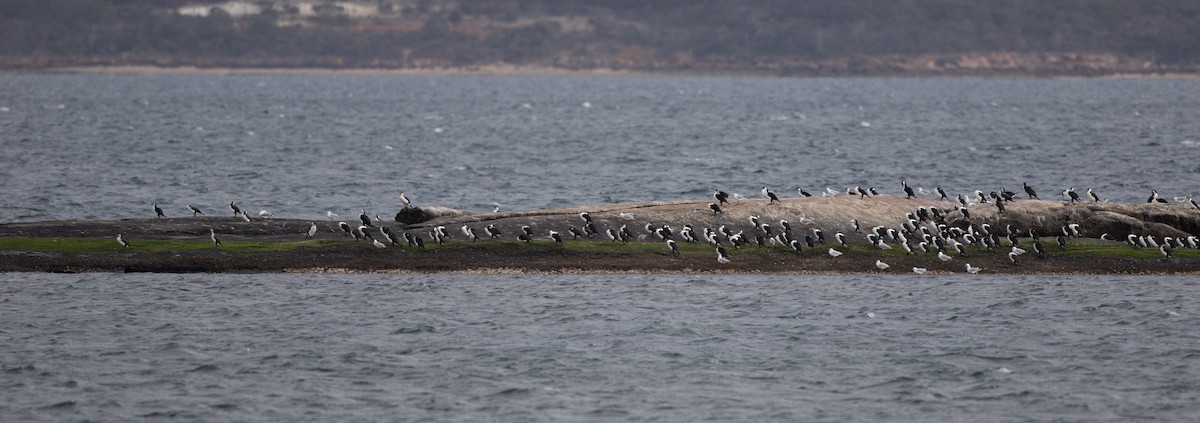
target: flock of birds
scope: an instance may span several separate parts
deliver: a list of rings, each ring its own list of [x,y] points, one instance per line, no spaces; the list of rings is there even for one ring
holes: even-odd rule
[[[1038,257],[1046,258],[1048,253],[1041,240],[1043,236],[1053,237],[1059,249],[1066,249],[1068,240],[1080,236],[1081,226],[1076,223],[1065,225],[1058,234],[1041,234],[1034,227],[1025,231],[1010,225],[1000,229],[987,224],[969,224],[964,228],[947,224],[946,217],[955,210],[970,222],[969,206],[991,203],[999,213],[1005,213],[1005,203],[1016,201],[1019,194],[1003,189],[985,194],[979,189],[972,201],[960,194],[952,200],[940,186],[931,192],[919,187],[914,189],[902,179],[901,187],[907,199],[936,194],[938,199],[953,203],[953,208],[921,206],[906,214],[899,228],[880,226],[864,229],[855,218],[848,221],[854,232],[865,237],[871,247],[883,250],[902,249],[906,255],[934,254],[941,263],[968,256],[968,247],[975,246],[992,253],[1002,251],[1013,265],[1031,248]],[[680,254],[679,243],[708,244],[715,248],[717,264],[722,266],[733,262],[726,246],[737,249],[753,244],[759,247],[784,246],[798,253],[817,250],[819,245],[829,245],[825,253],[834,261],[844,253],[836,248],[849,249],[846,233],[839,231],[833,234],[834,246],[828,242],[823,230],[806,218],[799,217],[800,229],[795,231],[789,220],[780,220],[777,227],[755,215],[749,216],[750,230],[740,229],[735,232],[732,224],[723,224],[715,229],[704,227],[700,232],[688,223],[678,230],[668,225],[644,224],[645,233],[636,234],[629,224],[636,219],[632,213],[619,213],[615,216],[623,223],[618,227],[608,227],[602,233],[589,212],[579,212],[580,227],[570,226],[564,234],[554,230],[548,230],[547,238],[560,245],[568,235],[572,239],[593,238],[603,234],[612,242],[644,241],[653,237],[664,243],[671,254]],[[340,220],[337,225],[346,236],[352,236],[357,240],[368,240],[379,249],[404,243],[411,247],[425,248],[425,237],[405,232],[399,236],[388,227],[374,224],[383,221],[376,214],[374,222],[361,208],[357,226]],[[1197,249],[1200,241],[1196,236],[1156,239],[1151,235],[1128,234],[1126,242],[1134,248],[1157,248],[1167,260],[1177,248]],[[714,215],[723,214],[725,208],[735,206],[729,199],[742,200],[744,196],[714,189],[708,208]],[[499,239],[503,234],[493,223],[482,228],[483,237],[472,225],[464,224],[459,229],[466,240]],[[445,226],[435,226],[425,234],[434,242],[441,244],[452,237]],[[876,188],[846,188],[845,194],[865,199],[879,195]],[[1062,191],[1063,201],[1071,204],[1083,201],[1073,187]],[[535,238],[533,229],[526,225],[515,235],[519,241],[532,242]],[[778,195],[764,186],[760,192],[769,205],[781,201]],[[249,214],[230,201],[229,208],[233,214],[248,222],[252,221]],[[1034,189],[1023,183],[1023,190],[1028,199],[1040,199]],[[1153,190],[1146,203],[1169,203]],[[1176,197],[1175,201],[1188,203],[1199,211],[1200,205],[1190,197]],[[306,238],[314,237],[320,229],[314,221],[306,232]],[[892,267],[880,259],[875,261],[876,271],[887,271]],[[1105,202],[1090,188],[1085,192],[1091,202]],[[210,229],[210,238],[216,247],[222,246],[220,238],[214,229]],[[405,209],[413,207],[410,199],[401,191],[399,198]],[[965,272],[977,274],[983,269],[966,262]],[[828,197],[842,195],[840,191],[827,188],[820,195]],[[263,209],[257,214],[263,221],[272,218],[272,213]],[[190,203],[187,207],[194,217],[205,214]],[[124,247],[131,246],[123,234],[117,234],[117,241]],[[165,217],[163,210],[154,202],[153,209],[157,218]],[[330,222],[342,218],[332,211],[326,211]],[[810,192],[797,188],[799,197],[813,197]],[[924,274],[928,268],[912,267],[912,273]],[[1100,239],[1115,241],[1107,232]],[[1023,243],[1019,238],[1027,235],[1031,242]]]

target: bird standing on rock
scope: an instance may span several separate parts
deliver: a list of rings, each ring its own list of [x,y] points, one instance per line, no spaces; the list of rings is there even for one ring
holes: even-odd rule
[[[202,213],[200,209],[197,208],[190,204],[186,206],[189,211],[193,212],[193,217],[195,217],[198,215],[202,215],[205,213]]]
[[[773,203],[779,201],[780,201],[774,192],[770,191],[765,185],[761,191],[764,197],[766,197],[769,199],[769,203]]]
[[[729,194],[723,191],[716,189],[715,188],[713,196],[720,206],[728,203],[728,198]]]
[[[1023,188],[1028,197],[1032,199],[1039,199],[1034,189],[1028,185],[1029,184],[1023,182]]]
[[[161,218],[165,217],[165,216],[162,209],[158,206],[156,202],[154,202],[153,205],[153,209],[155,213],[157,218]]]
[[[241,211],[239,207],[238,208],[235,201],[231,201],[229,205],[229,207],[232,211],[235,216],[240,215]]]

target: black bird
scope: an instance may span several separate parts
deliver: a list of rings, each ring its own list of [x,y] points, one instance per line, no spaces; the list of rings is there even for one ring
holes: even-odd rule
[[[1160,247],[1160,252],[1164,255],[1165,259],[1169,259],[1172,258],[1172,248],[1168,243],[1164,242]]]
[[[1066,237],[1061,235],[1056,238],[1058,245],[1061,249],[1066,249],[1067,245]]]
[[[789,244],[789,245],[794,251],[798,253],[802,253],[802,247],[799,241],[800,240],[792,240]]]
[[[524,225],[526,226],[522,226],[521,230],[528,236],[531,237],[533,236],[533,232],[530,226]]]
[[[873,187],[871,187],[867,189],[869,193],[874,196],[878,196],[879,195],[875,188]]]
[[[203,214],[200,209],[197,208],[189,204],[188,203],[187,208],[189,211],[193,212],[193,217],[197,216],[198,215],[203,215]]]
[[[812,197],[812,194],[798,187],[797,190],[800,195],[804,197]]]
[[[708,207],[714,212],[714,214],[723,213],[719,205],[715,203],[709,203]]]
[[[728,203],[728,193],[715,189],[714,190],[713,198],[717,200],[718,204],[722,205]]]
[[[773,203],[781,200],[779,200],[779,199],[774,192],[770,191],[767,187],[764,186],[761,191],[762,193],[765,197],[769,198],[769,203]]]
[[[967,208],[965,207],[960,207],[959,210],[962,215],[965,219],[969,221],[971,219],[970,214]]]
[[[805,235],[805,243],[810,249],[815,248],[815,243],[813,237],[810,235]]]
[[[866,190],[865,190],[860,187],[862,186],[857,186],[855,187],[856,191],[860,194],[860,199],[864,199],[871,196],[870,195]]]
[[[1157,202],[1162,203],[1166,203],[1168,202],[1164,199],[1159,198],[1159,195],[1156,190],[1152,190],[1152,193],[1147,202],[1148,203],[1153,203]]]
[[[589,213],[585,212],[580,212],[579,215],[582,220],[586,223],[592,223],[592,219]]]
[[[365,213],[365,209],[360,209],[360,215],[359,217],[362,224],[364,226],[372,227],[371,219]]]
[[[1035,191],[1032,187],[1028,186],[1027,183],[1023,183],[1023,188],[1024,190],[1027,194],[1029,198],[1034,199],[1039,199]]]
[[[998,213],[1004,213],[1005,209],[1004,202],[999,200],[994,202],[996,206],[998,209]]]
[[[119,233],[118,232],[116,239],[117,241],[122,247],[127,248],[131,247],[131,246],[125,238],[123,234]]]
[[[790,232],[792,228],[791,229],[790,223],[786,220],[779,220],[780,226],[784,228],[784,232]]]
[[[240,208],[236,206],[236,202],[232,201],[229,205],[229,207],[232,211],[235,216],[239,215],[241,212]]]
[[[559,233],[555,231],[551,230],[550,232],[549,230],[549,237],[554,240],[555,243],[561,244],[563,243],[563,239]]]
[[[532,241],[532,237],[526,233],[522,232],[523,233],[518,234],[517,239],[528,243]]]
[[[569,227],[568,232],[572,234],[573,239],[578,239],[584,236],[582,232],[578,229],[572,226],[573,227]]]
[[[671,240],[667,240],[666,242],[672,254],[679,254],[679,250],[675,241]]]
[[[944,200],[949,201],[949,200],[944,190],[939,186],[935,188],[936,192],[938,193],[940,197],[939,200]]]
[[[845,247],[846,247],[845,238],[845,234],[841,232],[837,232],[836,234],[835,232],[835,239],[839,242],[840,246]]]
[[[1070,187],[1066,192],[1069,197],[1070,203],[1073,204],[1077,202],[1081,202],[1081,201],[1078,195],[1074,190],[1074,187]]]
[[[159,218],[165,217],[165,216],[162,209],[158,206],[156,202],[154,202],[153,205],[153,209],[156,214],[156,217]]]
[[[363,238],[369,239],[373,241],[375,241],[374,237],[366,230],[368,226],[364,225],[361,225],[357,228],[356,233],[360,234]]]
[[[353,235],[352,229],[350,227],[346,222],[339,222],[339,227],[348,235]]]
[[[500,237],[501,233],[495,226],[494,224],[490,224],[484,228],[485,232],[489,237],[489,239],[495,239]]]
[[[1011,191],[1001,188],[999,193],[1001,197],[1004,201],[1010,201],[1008,202],[1014,201],[1016,194],[1015,192]]]
[[[826,241],[822,230],[818,228],[813,228],[813,232],[816,237],[818,242],[821,243],[825,243]]]
[[[1098,196],[1094,193],[1092,188],[1089,188],[1087,191],[1088,196],[1091,198],[1092,202],[1099,202],[1099,200]]]
[[[916,198],[916,196],[913,190],[906,182],[906,180],[902,180],[902,185],[903,189],[906,194],[906,198]]]
[[[1046,252],[1041,242],[1039,241],[1035,241],[1034,244],[1034,248],[1037,253],[1038,253],[1040,259],[1041,258],[1046,258]]]
[[[220,247],[222,245],[221,241],[215,232],[215,229],[210,228],[210,238],[216,247]]]
[[[418,236],[414,236],[414,240],[418,248],[423,249],[425,248],[425,243],[422,237]]]

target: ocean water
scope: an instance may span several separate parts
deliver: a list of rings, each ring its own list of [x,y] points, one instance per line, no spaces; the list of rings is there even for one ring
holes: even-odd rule
[[[1200,330],[1194,319],[1200,283],[1189,277],[851,276],[302,275],[286,274],[213,275],[38,274],[0,273],[0,421],[114,421],[169,418],[190,421],[1132,421],[1190,421],[1200,414]],[[220,215],[230,201],[282,217],[324,219],[325,211],[391,215],[403,190],[419,205],[435,204],[468,210],[521,210],[630,201],[707,198],[713,188],[750,195],[766,184],[783,196],[861,185],[898,194],[899,180],[958,193],[1033,185],[1048,199],[1067,187],[1090,188],[1111,201],[1143,201],[1153,188],[1166,197],[1194,195],[1200,176],[1200,80],[811,79],[670,77],[162,75],[0,75],[0,222],[149,217],[155,200],[171,215],[183,215],[188,203]]]
[[[349,216],[363,208],[386,217],[400,208],[398,193],[404,191],[419,205],[433,204],[474,211],[519,210],[632,201],[707,198],[714,188],[753,196],[764,184],[783,196],[795,196],[798,186],[812,192],[860,185],[899,194],[901,178],[918,187],[942,186],[951,194],[1019,188],[1026,181],[1048,199],[1073,186],[1115,201],[1143,201],[1154,188],[1167,198],[1198,194],[1200,177],[1200,80],[882,79],[822,79],[677,77],[158,75],[68,75],[0,74],[0,222],[66,219],[106,219],[153,216],[149,205],[156,200],[171,215],[183,215],[187,204],[222,213],[231,200],[246,208],[297,218],[323,218],[327,209]]]
[[[124,421],[150,417],[191,421],[709,421],[1190,421],[1200,414],[1200,307],[1200,283],[1193,278],[1109,276],[1048,277],[900,276],[709,276],[289,275],[11,274],[0,274],[0,414],[8,421]]]

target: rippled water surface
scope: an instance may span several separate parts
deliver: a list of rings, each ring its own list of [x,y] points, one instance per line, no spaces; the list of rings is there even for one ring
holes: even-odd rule
[[[902,178],[919,187],[943,186],[950,194],[1034,185],[1048,199],[1069,187],[1092,188],[1113,201],[1143,201],[1154,188],[1168,198],[1197,194],[1200,169],[1200,80],[783,79],[779,78],[407,76],[165,75],[0,75],[0,215],[0,222],[57,219],[150,217],[150,202],[160,202],[170,215],[184,215],[186,203],[221,211],[232,200],[246,208],[294,218],[323,218],[325,210],[355,214],[360,207],[385,216],[400,208],[397,194],[403,190],[419,204],[435,204],[469,210],[491,210],[495,202],[507,211],[640,200],[703,199],[716,187],[749,195],[768,185],[783,196],[795,196],[797,186],[815,192],[827,187],[876,186],[883,192],[899,193]]]
[[[145,416],[216,421],[273,420],[277,421],[396,420],[506,421],[653,420],[678,421],[1187,421],[1200,414],[1200,326],[1196,322],[1200,283],[1192,279],[1164,277],[666,276],[286,275],[76,275],[0,274],[0,414],[8,421],[121,421]]]

